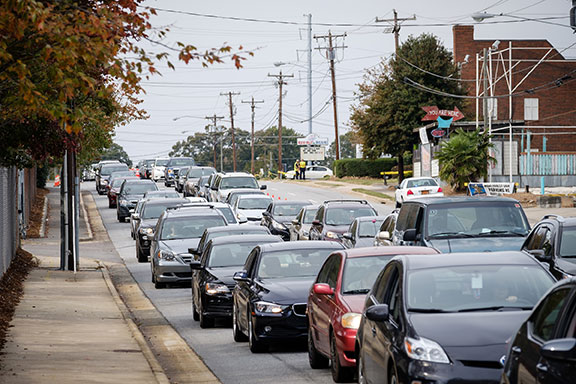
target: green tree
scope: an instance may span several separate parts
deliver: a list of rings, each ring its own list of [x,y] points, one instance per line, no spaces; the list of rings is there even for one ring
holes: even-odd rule
[[[456,190],[461,191],[465,189],[465,183],[476,181],[487,177],[487,171],[489,164],[496,160],[489,155],[489,149],[494,146],[490,142],[490,137],[487,132],[482,132],[480,129],[473,131],[466,132],[460,128],[456,130],[450,139],[446,141],[442,141],[440,150],[435,154],[435,158],[439,160],[439,174],[442,180],[446,181]]]
[[[352,158],[356,158],[356,146],[359,142],[358,134],[354,131],[348,131],[347,133],[340,135],[340,139],[339,143],[340,147],[340,159]],[[326,156],[327,162],[331,163],[335,160],[336,146],[335,142],[332,142],[329,147],[327,151]]]
[[[117,160],[128,165],[130,167],[132,167],[132,162],[127,154],[124,150],[122,146],[116,143],[113,143],[101,153],[101,160]]]
[[[421,106],[431,106],[436,105],[442,108],[450,109],[454,107],[463,108],[463,99],[449,97],[426,91],[409,84],[410,80],[432,89],[452,94],[465,94],[466,90],[461,88],[459,81],[452,81],[459,77],[459,71],[453,61],[451,52],[444,47],[436,36],[429,34],[423,34],[417,37],[410,36],[400,47],[395,57],[383,62],[377,67],[367,72],[357,94],[360,98],[360,102],[352,107],[351,120],[362,141],[365,157],[376,158],[384,154],[390,154],[398,158],[399,179],[403,179],[404,164],[403,155],[418,143],[418,136],[412,130],[422,125],[421,120],[425,113],[421,110]]]

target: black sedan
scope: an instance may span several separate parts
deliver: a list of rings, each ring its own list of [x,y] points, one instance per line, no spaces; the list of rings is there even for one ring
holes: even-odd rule
[[[272,234],[281,236],[286,241],[290,241],[290,233],[289,228],[293,221],[304,206],[310,205],[310,201],[273,201],[265,212],[263,212],[262,217],[261,225],[267,227]]]
[[[213,327],[215,318],[224,318],[232,316],[232,291],[235,285],[233,278],[235,272],[244,265],[247,257],[255,246],[262,244],[273,243],[282,241],[281,237],[270,235],[237,235],[217,238],[209,241],[199,261],[192,261],[190,265],[192,272],[192,307],[194,320],[199,321],[201,328]]]
[[[150,180],[131,180],[127,179],[122,184],[117,199],[117,218],[119,222],[124,222],[126,218],[130,217],[138,202],[143,197],[146,192],[158,190],[157,184]]]
[[[547,293],[538,304],[526,322],[522,325],[510,343],[502,380],[503,384],[531,383],[552,384],[574,384],[576,376],[576,278],[562,280]]]
[[[288,242],[258,246],[249,255],[243,270],[234,274],[237,284],[233,292],[233,333],[235,341],[242,341],[248,338],[250,350],[255,353],[267,350],[269,345],[274,342],[289,340],[307,341],[307,324],[306,313],[308,292],[320,268],[331,252],[343,249],[343,246],[336,242],[308,241],[306,242]]]
[[[510,251],[490,253],[483,252],[436,255],[416,255],[398,256],[391,260],[377,278],[366,300],[364,313],[357,334],[357,364],[360,383],[380,382],[386,377],[388,383],[449,383],[498,383],[506,351],[506,342],[527,317],[534,306],[555,281],[552,275],[534,258],[522,252]]]

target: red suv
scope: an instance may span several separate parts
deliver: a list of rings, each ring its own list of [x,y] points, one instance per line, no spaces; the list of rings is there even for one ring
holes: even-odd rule
[[[412,247],[390,246],[380,247],[358,248],[333,252],[322,266],[316,279],[309,292],[307,310],[309,323],[308,340],[309,365],[314,369],[331,367],[332,375],[335,382],[343,382],[350,381],[354,378],[356,362],[355,357],[355,346],[356,334],[362,314],[366,297],[378,275],[391,258],[397,255],[410,254],[435,254],[440,253],[433,248],[425,247]]]

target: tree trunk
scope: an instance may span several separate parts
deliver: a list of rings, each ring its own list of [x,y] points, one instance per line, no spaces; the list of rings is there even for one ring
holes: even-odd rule
[[[398,157],[398,183],[400,184],[404,179],[404,163],[403,154],[400,154]]]

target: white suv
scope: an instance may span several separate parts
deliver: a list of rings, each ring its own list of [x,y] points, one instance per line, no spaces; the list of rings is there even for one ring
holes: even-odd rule
[[[154,161],[151,172],[151,179],[155,181],[157,181],[164,178],[165,167],[168,162],[171,158],[159,158]]]
[[[266,189],[266,185],[259,186],[254,176],[248,173],[238,172],[226,173],[218,174],[211,187],[210,194],[210,200],[216,202],[224,202],[230,192],[230,191],[238,189],[259,189],[263,190]]]

